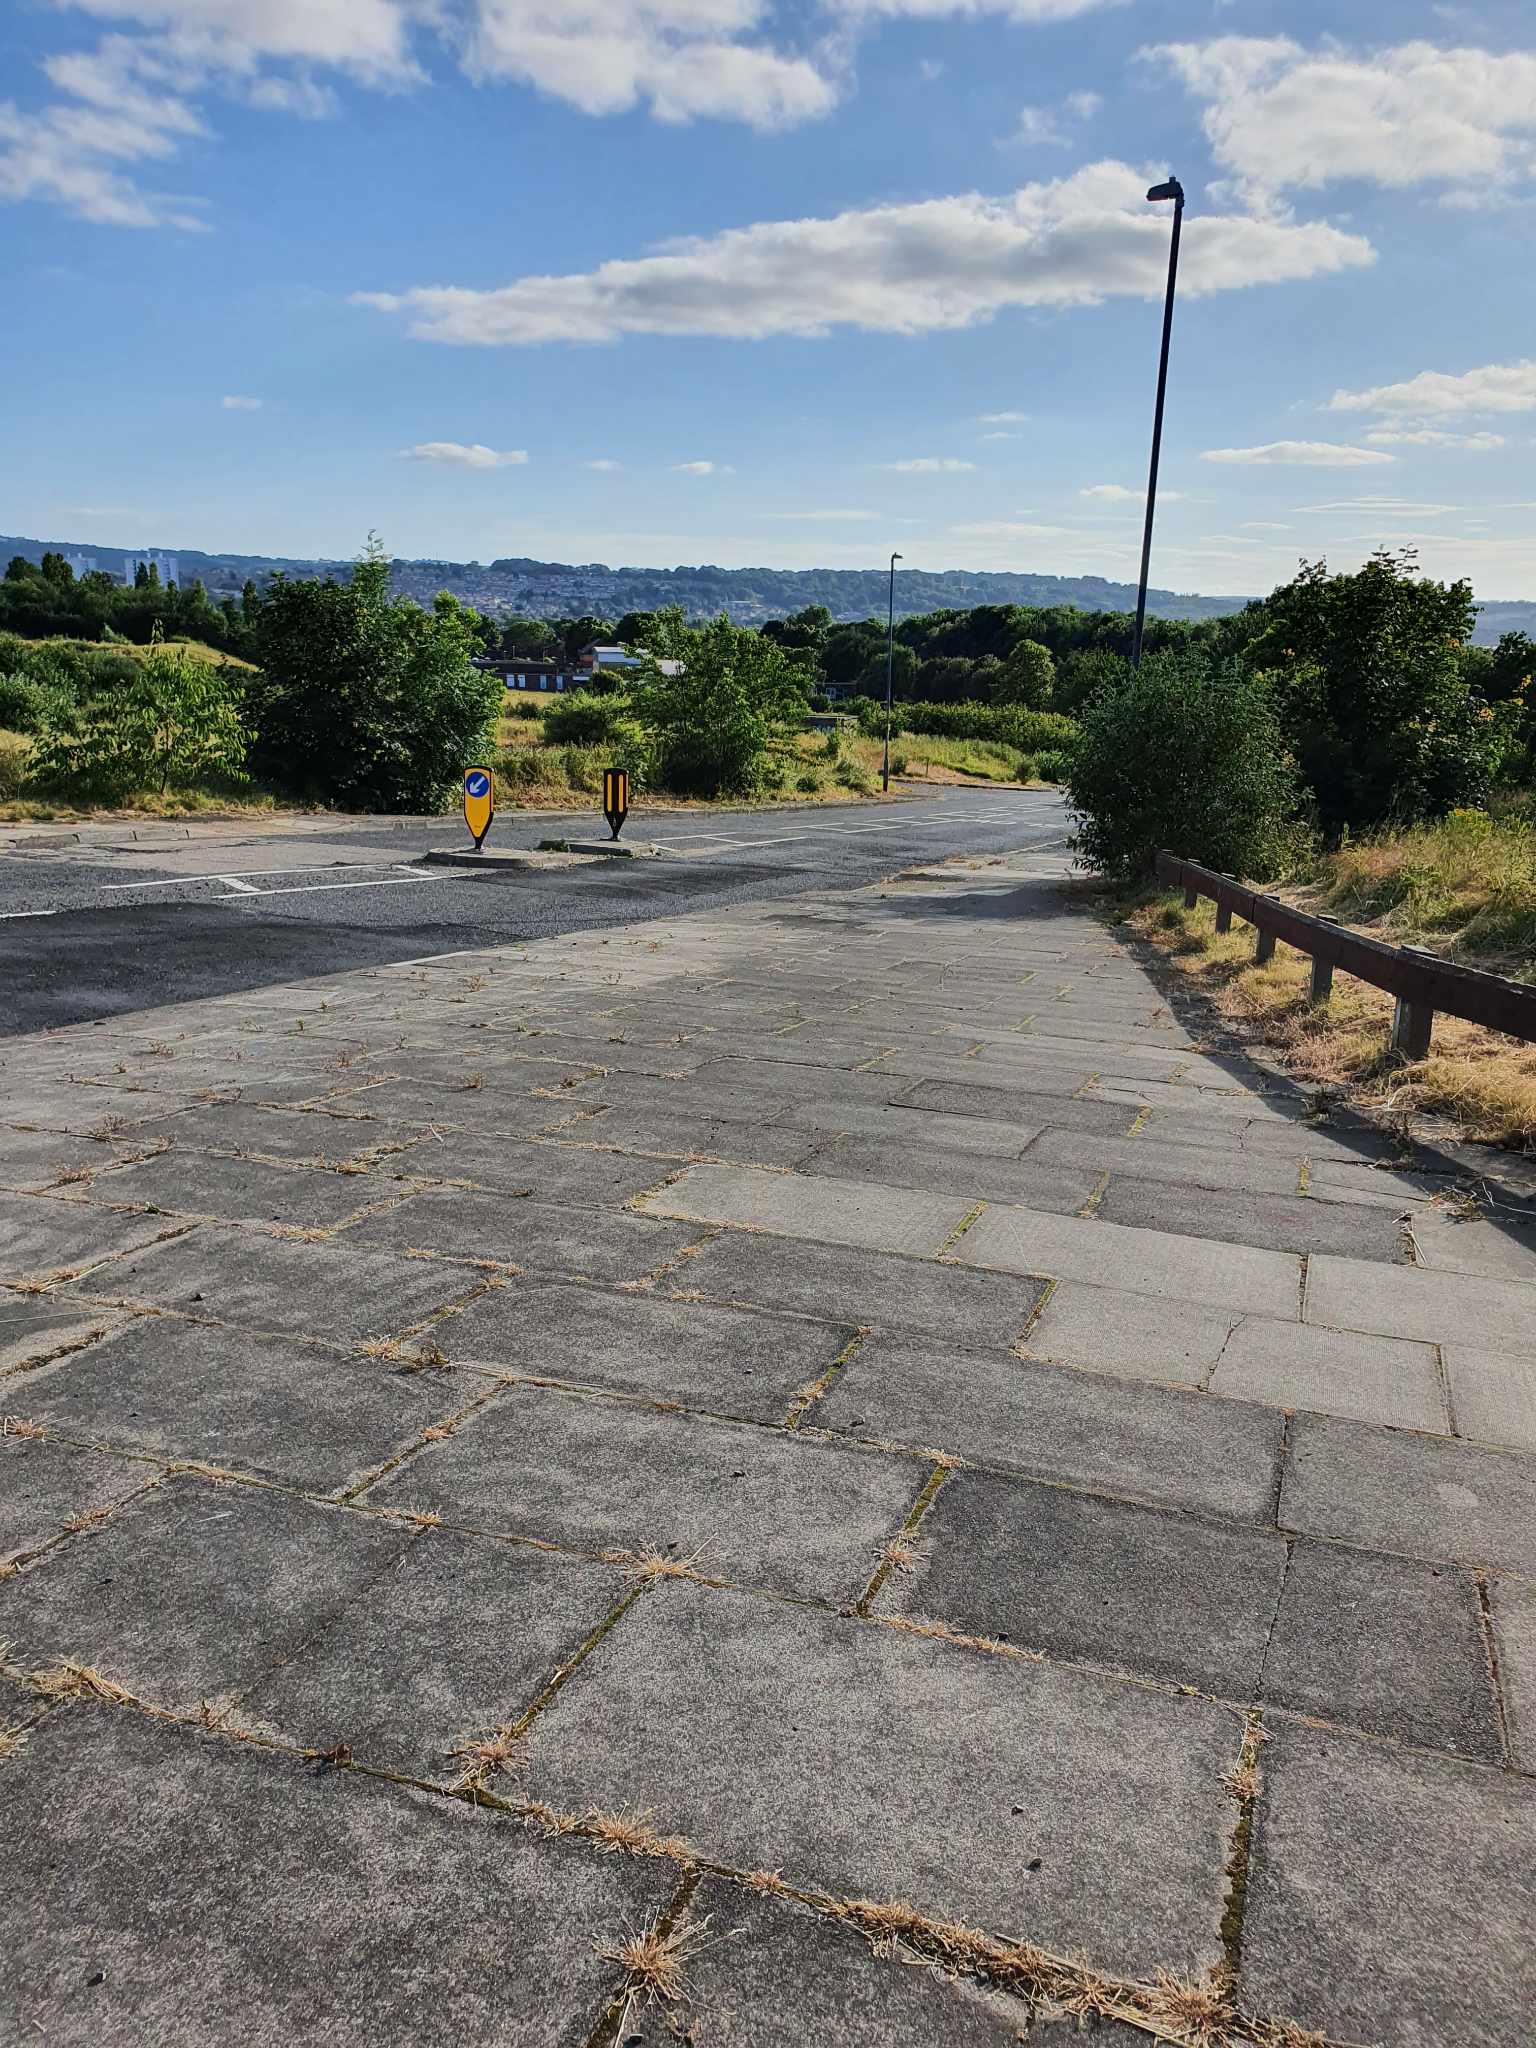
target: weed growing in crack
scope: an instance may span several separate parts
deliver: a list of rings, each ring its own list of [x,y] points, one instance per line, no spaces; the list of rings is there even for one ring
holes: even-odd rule
[[[663,1916],[659,1914],[641,1928],[627,1928],[624,1940],[596,1942],[595,1949],[599,1958],[619,1964],[629,1974],[631,1991],[642,1996],[649,2003],[672,2003],[689,1997],[687,1966],[706,1949],[715,1946],[720,1938],[708,1939],[709,1919],[685,1920],[666,1928],[662,1924]]]

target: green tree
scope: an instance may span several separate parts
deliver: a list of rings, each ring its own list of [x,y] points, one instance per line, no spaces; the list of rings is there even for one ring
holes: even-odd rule
[[[1130,673],[1128,658],[1107,648],[1097,647],[1074,651],[1058,664],[1053,704],[1059,710],[1073,715],[1102,690],[1120,688]]]
[[[917,694],[920,665],[917,655],[912,648],[898,642],[891,650],[891,693],[895,701],[912,701]],[[886,693],[887,651],[883,643],[870,655],[864,668],[855,679],[858,693],[876,698],[883,705]]]
[[[256,758],[263,772],[284,786],[363,810],[430,812],[444,808],[462,773],[489,745],[504,691],[500,679],[470,666],[473,638],[468,615],[452,596],[440,593],[430,612],[389,592],[389,562],[374,535],[348,581],[274,577],[259,609],[254,650],[263,674],[252,690],[252,717],[257,736]]]
[[[1064,777],[1076,824],[1075,846],[1087,865],[1119,881],[1148,876],[1160,848],[1237,875],[1266,880],[1277,870],[1284,826],[1295,805],[1295,785],[1273,704],[1264,683],[1236,666],[1216,667],[1198,650],[1149,656],[1118,690],[1100,693],[1086,706]]]
[[[117,687],[93,696],[77,709],[72,703],[44,716],[35,743],[29,780],[34,786],[91,801],[115,803],[137,794],[200,790],[243,782],[249,734],[244,718],[239,670],[157,645]]]
[[[991,695],[993,704],[1016,705],[1027,709],[1044,710],[1051,704],[1055,678],[1055,663],[1050,650],[1035,639],[1024,638],[1017,642],[1003,659],[1000,670],[993,680]]]
[[[771,779],[776,751],[787,748],[803,717],[805,701],[796,673],[776,644],[752,630],[735,626],[723,615],[702,628],[688,629],[680,609],[661,612],[630,684],[632,702],[653,754],[657,779],[670,788],[706,795],[754,793]]]
[[[1439,814],[1459,805],[1475,805],[1486,791],[1491,765],[1488,708],[1471,688],[1461,656],[1475,617],[1470,583],[1445,584],[1418,576],[1414,550],[1380,551],[1357,573],[1330,575],[1323,561],[1305,565],[1295,579],[1272,594],[1261,609],[1262,626],[1244,652],[1249,671],[1267,673],[1286,739],[1330,840],[1351,829]]]

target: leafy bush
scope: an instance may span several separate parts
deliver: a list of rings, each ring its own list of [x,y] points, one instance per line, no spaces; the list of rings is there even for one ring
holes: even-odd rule
[[[996,742],[1028,752],[1043,747],[1070,748],[1078,730],[1073,720],[1061,714],[1009,705],[995,706],[971,702],[949,704],[920,702],[895,706],[894,718],[900,730],[910,734]]]
[[[1358,573],[1329,575],[1323,561],[1304,566],[1297,578],[1263,602],[1263,628],[1246,648],[1245,661],[1253,671],[1267,671],[1281,725],[1330,842],[1347,829],[1435,816],[1483,800],[1505,740],[1489,707],[1473,691],[1463,656],[1475,616],[1471,585],[1420,578],[1412,549],[1379,552]]]
[[[1041,779],[1036,759],[1033,755],[1025,753],[1018,756],[1014,772],[1015,779],[1020,782],[1030,782]]]
[[[257,616],[256,644],[264,675],[251,691],[258,761],[274,780],[334,802],[368,810],[437,811],[448,803],[464,767],[486,751],[505,692],[499,677],[471,667],[474,616],[442,593],[430,612],[389,594],[389,564],[373,539],[349,581],[273,578]]]
[[[797,791],[804,794],[818,794],[823,786],[823,778],[816,770],[808,769],[796,778],[794,786]]]
[[[1067,772],[1070,757],[1065,752],[1048,749],[1037,755],[1033,764],[1034,779],[1052,783],[1060,783]]]
[[[868,794],[874,789],[874,778],[862,764],[850,759],[840,762],[835,772],[834,779],[839,786],[861,794]]]
[[[76,699],[73,692],[52,683],[37,680],[25,670],[0,673],[0,727],[16,733],[35,733],[47,724],[63,726],[74,712]]]
[[[598,696],[583,689],[559,697],[550,707],[544,719],[545,738],[551,743],[590,746],[616,742],[632,742],[638,731],[628,696],[620,692]]]
[[[501,715],[524,720],[540,720],[545,714],[545,702],[541,697],[509,693],[506,696]]]
[[[1215,670],[1201,653],[1154,654],[1116,690],[1101,693],[1087,708],[1066,771],[1067,792],[1077,821],[1076,847],[1086,864],[1120,881],[1148,875],[1159,847],[1232,874],[1267,880],[1279,863],[1282,830],[1295,804],[1294,771],[1285,753],[1275,709],[1262,682],[1230,665]]]
[[[843,736],[840,728],[834,727],[825,734],[822,751],[824,758],[834,763],[840,760],[843,754]]]
[[[786,747],[800,727],[806,705],[796,671],[775,642],[721,617],[699,630],[685,627],[680,609],[657,614],[632,685],[635,711],[651,747],[659,781],[676,790],[706,795],[750,793],[762,787],[775,748]],[[670,674],[661,664],[667,658],[680,665]]]
[[[20,732],[0,730],[0,801],[8,801],[21,795],[27,777],[31,750],[29,741]]]
[[[890,772],[893,777],[904,777],[909,773],[910,761],[908,754],[902,750],[893,748],[890,758]]]
[[[239,672],[174,650],[156,646],[123,686],[93,698],[57,722],[44,722],[36,737],[29,784],[85,801],[116,803],[141,792],[189,791],[242,783],[249,736],[244,719]]]

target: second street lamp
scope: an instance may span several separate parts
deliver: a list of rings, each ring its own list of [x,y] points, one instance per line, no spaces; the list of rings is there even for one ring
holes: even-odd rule
[[[890,775],[890,738],[891,734],[894,634],[894,599],[895,565],[903,557],[894,551],[891,556],[888,614],[884,739],[882,774],[882,792],[888,794]]]
[[[1181,183],[1171,175],[1165,183],[1149,188],[1146,197],[1149,202],[1173,201],[1174,208],[1157,388],[1135,627],[1131,660],[1133,669],[1140,664],[1144,631],[1154,514],[1182,218],[1185,196]]]

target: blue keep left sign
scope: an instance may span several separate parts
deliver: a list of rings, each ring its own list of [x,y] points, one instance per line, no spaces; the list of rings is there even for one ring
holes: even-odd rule
[[[484,771],[474,770],[466,774],[464,785],[466,794],[473,798],[484,798],[490,791],[490,778]]]

